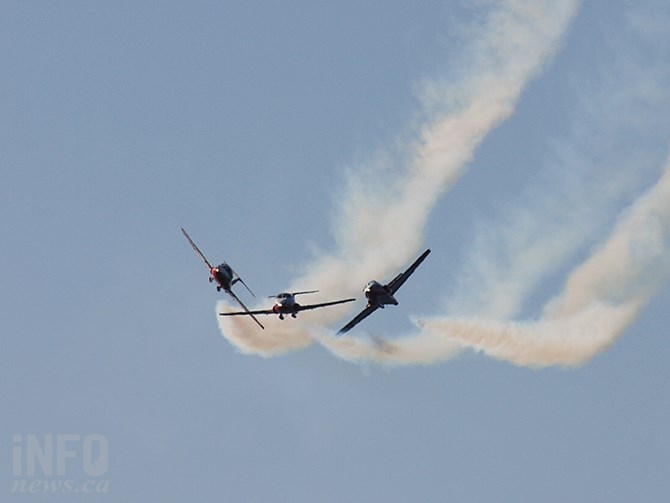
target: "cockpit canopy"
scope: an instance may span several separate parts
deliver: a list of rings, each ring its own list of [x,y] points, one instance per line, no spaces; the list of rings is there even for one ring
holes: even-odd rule
[[[231,268],[228,264],[224,262],[217,266],[217,269],[221,272],[231,277],[233,276],[233,273]]]

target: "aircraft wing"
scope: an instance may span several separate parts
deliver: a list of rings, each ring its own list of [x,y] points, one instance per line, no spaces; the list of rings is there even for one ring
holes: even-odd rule
[[[414,263],[405,271],[394,278],[387,286],[392,296],[413,273],[416,269],[423,261],[431,251],[430,249],[427,249],[420,257],[416,259]]]
[[[300,305],[296,306],[296,310],[299,311],[309,310],[328,306],[340,304],[355,301],[354,297],[347,299],[323,303],[307,305]]]
[[[237,277],[237,281],[238,281],[243,284],[243,285],[249,292],[254,298],[255,296],[255,295],[246,284],[242,279],[237,272],[233,271],[234,273]]]
[[[231,312],[219,313],[220,316],[234,316],[247,315],[251,316],[256,315],[264,315],[277,314],[276,312],[270,309],[265,310],[243,311]]]
[[[228,290],[227,289],[227,293],[236,300],[239,305],[244,309],[244,313],[240,314],[245,314],[251,316],[252,319],[263,329],[264,329],[264,327],[258,320],[254,315],[255,314],[261,314],[256,312],[251,312],[245,305],[232,291]],[[219,315],[227,315],[225,314],[219,313],[221,314]]]
[[[181,230],[184,235],[198,255],[199,255],[207,266],[210,271],[212,267],[212,266],[209,262],[204,255],[193,241],[188,234],[184,229],[185,228],[181,228]]]
[[[344,334],[351,329],[356,325],[375,311],[378,307],[377,305],[371,306],[373,305],[369,305],[364,309],[342,328],[338,331],[338,335]]]

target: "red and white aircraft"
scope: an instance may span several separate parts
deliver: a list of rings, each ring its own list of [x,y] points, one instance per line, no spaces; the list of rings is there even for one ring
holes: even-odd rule
[[[240,299],[235,294],[232,290],[232,285],[238,282],[242,283],[252,296],[255,296],[244,282],[234,270],[225,262],[223,262],[214,268],[183,228],[180,229],[193,248],[205,263],[208,268],[210,273],[209,282],[217,282],[216,290],[219,291],[223,290],[227,293],[248,313],[250,313],[248,309]],[[251,314],[252,319],[262,328],[264,329],[263,325]]]
[[[308,305],[302,305],[296,302],[295,296],[303,294],[317,293],[318,289],[314,291],[306,291],[289,293],[284,292],[268,297],[276,299],[272,308],[264,310],[219,313],[220,316],[257,315],[262,315],[279,314],[279,319],[283,320],[285,315],[291,315],[291,317],[296,318],[298,312],[306,310],[310,310],[328,306],[350,302],[356,300],[353,298]]]

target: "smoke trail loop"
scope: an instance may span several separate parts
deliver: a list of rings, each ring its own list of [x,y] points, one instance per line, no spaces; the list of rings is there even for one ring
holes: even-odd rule
[[[477,147],[489,132],[512,114],[524,87],[541,69],[558,48],[562,35],[577,10],[579,1],[508,0],[491,8],[483,24],[471,32],[470,48],[464,52],[463,61],[467,72],[446,83],[437,79],[423,84],[423,115],[428,118],[414,142],[403,142],[404,147],[392,155],[380,153],[373,164],[349,172],[346,191],[341,198],[340,217],[335,232],[338,249],[335,253],[320,255],[292,285],[297,288],[316,288],[334,297],[347,296],[360,291],[370,279],[387,277],[406,263],[422,246],[424,230],[430,213],[436,202],[464,172]],[[328,308],[316,313],[302,313],[299,322],[284,325],[268,324],[268,329],[261,333],[253,326],[233,317],[219,317],[218,323],[222,334],[242,351],[270,355],[304,347],[311,343],[314,326],[327,326],[341,319],[347,309]],[[408,340],[402,343],[394,342],[398,347],[411,349],[415,343]],[[216,311],[226,309],[226,303],[220,302]],[[393,159],[390,167],[382,164]]]

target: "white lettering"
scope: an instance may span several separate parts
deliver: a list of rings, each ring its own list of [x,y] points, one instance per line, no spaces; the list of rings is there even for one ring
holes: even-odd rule
[[[12,492],[17,493],[22,493],[26,492],[27,488],[26,480],[14,480],[12,488]]]
[[[67,443],[81,440],[80,439],[80,435],[72,434],[57,434],[57,444],[56,448],[57,452],[56,467],[56,471],[57,475],[61,476],[65,475],[66,469],[66,460],[69,458],[75,458],[76,454],[76,451],[67,449]]]
[[[21,444],[22,440],[22,435],[18,434],[14,434],[13,437],[12,460],[12,472],[15,477],[22,476],[22,448]]]
[[[108,470],[108,443],[106,437],[100,434],[92,434],[85,437],[83,443],[83,468],[86,474],[93,477],[103,475]],[[97,456],[94,460],[94,450],[96,451]]]
[[[33,480],[30,484],[28,490],[29,493],[33,493],[34,494],[40,492],[40,488],[42,484],[42,481],[38,480]]]
[[[42,473],[46,476],[51,476],[53,472],[52,460],[53,456],[53,450],[52,435],[48,434],[44,434],[44,450],[38,440],[36,435],[32,434],[27,434],[26,438],[27,476],[34,476],[36,473],[36,459],[41,467]]]

